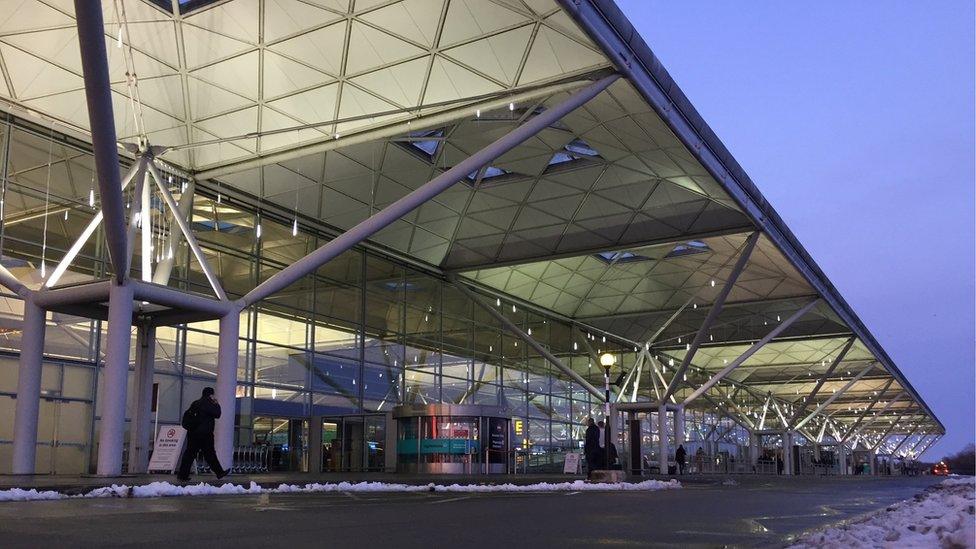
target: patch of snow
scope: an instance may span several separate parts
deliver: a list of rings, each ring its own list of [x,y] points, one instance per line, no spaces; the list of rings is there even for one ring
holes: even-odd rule
[[[53,500],[62,499],[68,496],[55,491],[39,491],[35,489],[26,490],[18,488],[13,488],[6,490],[0,490],[0,502],[13,501],[30,501]]]
[[[970,477],[948,479],[911,499],[894,504],[884,510],[874,513],[854,522],[812,533],[797,540],[791,549],[822,548],[877,547],[891,548],[916,547],[969,548],[976,546],[976,479]]]
[[[54,491],[25,490],[17,488],[0,491],[0,502],[11,501],[52,500],[72,498],[85,498],[132,497],[136,498],[215,495],[289,493],[343,492],[547,492],[560,491],[655,491],[681,488],[681,484],[675,479],[669,481],[649,480],[638,483],[589,483],[581,481],[550,483],[545,482],[525,485],[505,484],[443,485],[437,484],[415,485],[380,482],[367,482],[311,483],[302,485],[282,484],[274,488],[263,488],[253,481],[246,487],[238,484],[226,483],[214,486],[204,483],[185,485],[176,485],[166,482],[155,482],[140,486],[114,485],[96,488],[81,495],[69,495]]]
[[[667,481],[649,480],[638,483],[590,483],[580,480],[571,482],[551,483],[545,482],[525,485],[505,484],[476,484],[462,485],[458,484],[444,485],[431,484],[423,485],[413,485],[373,482],[325,484],[313,483],[302,486],[283,484],[271,491],[279,493],[298,492],[418,492],[422,491],[437,492],[473,492],[477,493],[494,492],[535,492],[558,491],[649,491],[681,488],[680,482],[673,480]]]

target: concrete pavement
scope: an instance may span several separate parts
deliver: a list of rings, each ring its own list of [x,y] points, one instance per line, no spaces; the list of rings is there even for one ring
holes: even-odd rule
[[[736,476],[731,478],[735,485],[722,484],[726,477],[698,478],[680,490],[655,492],[507,493],[475,494],[441,493],[296,494],[142,499],[104,499],[0,504],[0,538],[4,547],[77,546],[121,547],[130,546],[250,547],[324,545],[332,547],[496,547],[500,545],[545,547],[638,546],[778,546],[805,530],[852,518],[909,497],[941,479],[932,477],[834,478]],[[563,477],[547,476],[550,482]]]

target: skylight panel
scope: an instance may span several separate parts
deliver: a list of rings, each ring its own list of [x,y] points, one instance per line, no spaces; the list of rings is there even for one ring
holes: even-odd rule
[[[600,157],[599,153],[592,147],[582,140],[577,138],[572,141],[563,148],[568,151],[580,155],[591,157]]]
[[[467,175],[465,183],[473,187],[479,182],[485,183],[491,180],[496,180],[505,176],[517,175],[507,170],[494,166],[488,166],[481,170],[474,171]],[[500,181],[492,181],[494,184]]]
[[[619,263],[623,263],[652,260],[653,258],[627,251],[612,251],[608,252],[599,252],[593,255],[597,258],[608,264]]]
[[[703,242],[696,240],[677,245],[664,257],[669,258],[679,257],[701,253],[710,252],[711,248]]]
[[[600,153],[580,138],[576,138],[569,143],[561,150],[556,152],[548,162],[548,166],[554,166],[566,164],[574,162],[601,159]]]
[[[436,155],[444,134],[444,129],[434,129],[430,130],[423,130],[409,133],[407,143],[400,143],[411,151],[422,156],[429,161],[433,161]]]

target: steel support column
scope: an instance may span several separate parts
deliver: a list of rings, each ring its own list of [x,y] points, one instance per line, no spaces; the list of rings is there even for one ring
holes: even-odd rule
[[[177,212],[170,211],[171,228],[166,243],[167,248],[164,252],[163,260],[157,263],[152,282],[156,284],[167,285],[175,262],[176,256],[180,246],[182,231],[172,229],[179,224],[174,217],[179,217],[189,223],[188,217],[191,210],[195,193],[195,180],[191,179],[182,193],[178,205]]]
[[[26,286],[22,283],[11,273],[4,267],[0,264],[0,284],[22,298],[27,299],[31,292]]]
[[[840,475],[848,475],[847,458],[847,450],[845,442],[838,440],[836,446],[836,451],[838,463],[839,471]]]
[[[760,419],[758,427],[758,430],[762,431],[765,427],[765,423],[769,407],[771,400],[771,393],[768,393],[763,405]]]
[[[45,332],[46,311],[29,299],[25,299],[23,325],[21,340],[21,350],[19,360],[17,394],[14,423],[13,440],[12,474],[34,474],[35,468],[37,430]]]
[[[664,393],[665,399],[674,393],[702,343],[706,340],[712,325],[722,311],[725,302],[732,290],[738,277],[744,269],[755,246],[760,234],[757,230],[748,237],[729,276],[715,300],[691,343],[679,367]]]
[[[391,224],[474,172],[536,135],[601,93],[620,77],[617,73],[595,82],[571,95],[564,101],[531,118],[505,135],[372,216],[361,222],[321,247],[275,274],[243,297],[239,302],[242,309],[281,290],[317,269],[322,265]]]
[[[97,466],[97,475],[102,476],[119,476],[122,471],[123,444],[126,404],[126,400],[133,307],[133,293],[131,285],[120,285],[113,283],[110,290],[108,318],[108,329],[106,339],[106,354],[103,371],[104,383],[103,394],[99,395],[102,404]]]
[[[234,310],[220,318],[219,325],[217,366],[217,379],[215,391],[215,396],[221,408],[221,418],[216,422],[215,435],[215,444],[216,452],[222,467],[229,470],[232,466],[236,408],[236,391],[239,348],[240,311]]]
[[[151,160],[147,160],[147,166],[152,177],[155,181],[162,197],[168,208],[174,214],[173,218],[183,235],[218,299],[225,301],[227,297],[216,275],[207,261],[206,256],[200,247],[193,233],[190,225],[184,216],[178,215],[180,209],[171,194],[166,183]]]
[[[750,430],[749,433],[749,451],[750,465],[754,473],[760,454],[759,439],[759,435]]]
[[[794,432],[787,430],[782,434],[784,469],[784,475],[789,476],[795,475],[798,473],[794,469],[793,451],[794,441]]]
[[[151,246],[150,223],[143,223],[143,212],[151,216],[151,207],[149,203],[150,195],[150,182],[146,173],[145,158],[141,156],[136,159],[135,165],[137,172],[133,179],[134,183],[132,198],[129,208],[129,215],[126,242],[127,246],[126,255],[126,274],[131,271],[136,239],[141,227],[141,234],[142,244],[140,253],[142,262],[141,269],[146,269],[147,264],[151,263],[151,254],[148,250]],[[146,280],[146,274],[142,272],[142,279]]]
[[[669,444],[667,430],[667,405],[661,404],[658,408],[658,439],[659,470],[660,474],[665,475],[669,474]]]
[[[129,457],[128,473],[146,473],[148,465],[149,456],[153,441],[152,409],[153,389],[153,379],[155,356],[155,327],[148,325],[139,325],[137,329],[135,363],[135,375],[133,385],[134,392],[133,397],[132,416],[130,420]]]
[[[115,279],[120,284],[127,278],[126,266],[128,262],[125,227],[126,219],[122,198],[114,117],[106,48],[105,28],[101,9],[94,9],[89,0],[74,0],[80,55],[88,109],[91,138],[105,227],[105,236]]]
[[[680,404],[674,412],[675,448],[685,442],[685,407]]]

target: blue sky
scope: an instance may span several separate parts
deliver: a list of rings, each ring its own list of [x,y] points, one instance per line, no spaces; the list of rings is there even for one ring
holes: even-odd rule
[[[974,9],[971,1],[917,2],[817,2],[616,0],[686,94],[946,426],[948,434],[924,456],[930,461],[974,441],[974,331],[976,239],[974,235],[974,163],[974,96]]]

